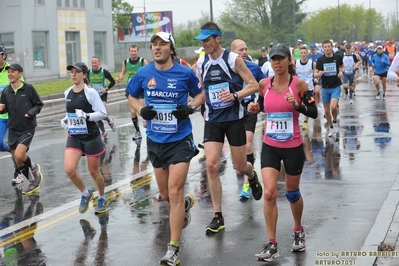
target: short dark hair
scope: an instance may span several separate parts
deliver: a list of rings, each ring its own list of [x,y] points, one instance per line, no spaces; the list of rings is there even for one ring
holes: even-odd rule
[[[214,22],[211,21],[206,23],[200,28],[203,29],[208,29],[221,31],[218,25]]]
[[[138,51],[139,49],[139,48],[137,44],[131,44],[129,48],[130,51],[130,48],[137,48]]]
[[[332,44],[331,40],[327,40],[323,41],[322,45],[327,44],[328,43],[332,45]]]
[[[99,56],[98,56],[95,55],[90,58],[94,59],[98,59],[101,64],[101,60]]]

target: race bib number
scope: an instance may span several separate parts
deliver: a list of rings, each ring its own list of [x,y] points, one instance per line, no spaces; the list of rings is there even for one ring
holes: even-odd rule
[[[222,83],[214,85],[210,85],[208,89],[208,93],[210,101],[211,104],[214,109],[222,109],[233,105],[233,102],[220,102],[219,99],[219,95],[222,91],[222,89],[228,90],[229,92],[229,83],[227,82],[223,83]]]
[[[178,125],[176,117],[172,114],[172,111],[176,109],[177,104],[150,104],[157,113],[157,114],[154,119],[151,120],[151,131],[159,133],[176,133],[178,129]]]
[[[282,142],[293,139],[294,133],[293,118],[293,114],[290,112],[283,112],[279,113],[268,113],[267,116],[265,132],[266,136],[274,140],[278,141],[282,141]]]
[[[67,117],[68,133],[71,135],[87,134],[88,132],[86,119],[82,118],[78,118],[75,113],[67,113]]]
[[[349,75],[352,74],[353,74],[353,69],[351,65],[345,65],[345,72],[344,70],[345,74]]]
[[[102,84],[92,84],[92,88],[93,88],[98,92],[101,97],[102,95]]]
[[[363,50],[361,53],[360,51],[360,54],[363,58],[366,54]]]
[[[306,83],[308,87],[309,88],[313,88],[313,76],[312,74],[310,75],[299,75],[299,78],[303,79]]]
[[[324,74],[326,76],[333,76],[337,75],[336,63],[332,62],[334,63],[327,63],[323,64]]]

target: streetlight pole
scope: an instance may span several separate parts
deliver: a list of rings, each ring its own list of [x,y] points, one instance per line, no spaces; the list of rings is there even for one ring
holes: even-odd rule
[[[145,0],[143,0],[144,4],[144,10],[143,19],[144,23],[145,39],[145,49],[147,52],[147,29],[146,14],[146,7]]]
[[[340,7],[339,0],[338,1],[338,38],[337,42],[340,43],[341,41],[341,22],[340,11]]]
[[[297,40],[296,26],[295,13],[295,0],[292,0],[292,4],[293,16],[293,22],[294,38],[294,44],[296,44]]]
[[[399,36],[399,32],[398,19],[398,0],[396,0],[396,33],[397,37],[398,37]],[[395,38],[397,39],[399,39],[397,38]]]
[[[213,22],[213,7],[212,0],[210,0],[210,21]]]
[[[369,24],[370,34],[369,32],[370,36],[370,40],[368,41],[372,41],[372,28],[371,13],[371,0],[369,0]]]

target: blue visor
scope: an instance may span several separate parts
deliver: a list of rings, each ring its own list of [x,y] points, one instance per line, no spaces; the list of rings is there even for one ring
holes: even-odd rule
[[[222,34],[222,32],[217,30],[207,29],[201,29],[200,32],[200,34],[193,39],[197,40],[201,40],[201,41],[205,40],[211,36],[213,35],[216,36],[221,36]]]

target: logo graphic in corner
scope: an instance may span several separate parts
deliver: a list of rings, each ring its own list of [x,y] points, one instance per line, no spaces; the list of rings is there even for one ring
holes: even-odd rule
[[[155,89],[157,85],[156,80],[155,82],[155,78],[151,78],[147,85],[148,89]]]

